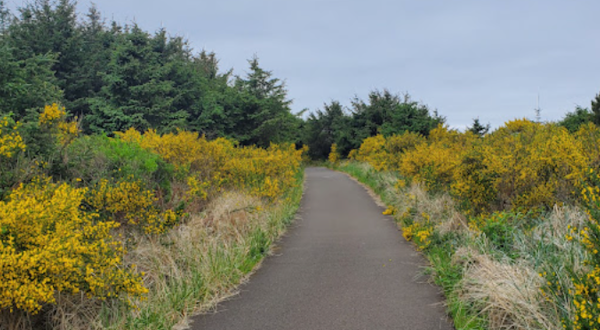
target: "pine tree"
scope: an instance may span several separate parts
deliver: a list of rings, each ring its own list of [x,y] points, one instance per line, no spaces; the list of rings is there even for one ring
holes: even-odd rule
[[[357,98],[352,102],[353,106],[353,125],[355,129],[354,135],[356,139],[354,143],[356,149],[365,138],[378,134],[382,134],[388,136],[395,134],[400,134],[406,131],[417,132],[425,136],[434,128],[446,120],[435,111],[431,112],[427,106],[414,101],[411,99],[410,95],[406,94],[402,96],[393,94],[387,90],[380,91],[374,90],[368,96],[369,104]]]
[[[178,128],[186,129],[190,112],[194,108],[195,96],[201,92],[195,79],[189,51],[181,38],[168,39],[165,30],[160,30],[153,36],[144,31],[139,26],[135,25],[121,34],[117,35],[103,79],[101,91],[90,103],[91,113],[84,122],[91,132],[110,132],[126,130],[131,127],[141,130],[155,128],[162,132],[174,130]]]
[[[69,0],[60,0],[56,2],[48,0],[38,0],[19,8],[20,16],[9,28],[9,37],[10,45],[14,49],[17,59],[22,60],[40,55],[53,54],[57,57],[52,68],[58,81],[59,87],[65,91],[65,98],[69,101],[73,100],[71,87],[76,85],[78,77],[73,74],[76,68],[82,65],[82,39],[77,25],[76,8],[76,2]]]
[[[0,113],[12,112],[17,120],[21,120],[29,115],[30,117],[37,118],[37,110],[44,107],[45,104],[56,102],[62,99],[62,93],[56,84],[53,73],[51,68],[55,61],[53,55],[40,55],[30,58],[22,60],[17,60],[13,54],[13,50],[7,45],[0,43]]]
[[[473,121],[473,125],[471,127],[467,127],[467,131],[470,131],[476,135],[482,137],[488,133],[491,127],[489,123],[486,125],[482,125],[480,122],[479,118],[475,118]]]
[[[593,122],[594,117],[594,113],[590,112],[588,109],[577,106],[574,112],[568,112],[562,120],[557,123],[566,128],[571,132],[575,132],[579,130],[580,126],[589,122]]]
[[[10,12],[6,7],[4,0],[0,0],[0,38],[2,38],[5,33],[5,32],[9,25],[10,21]]]
[[[350,118],[344,111],[342,106],[338,101],[333,101],[329,104],[324,104],[324,110],[318,110],[314,113],[311,113],[306,121],[304,129],[304,134],[302,138],[302,142],[309,146],[309,154],[312,159],[326,159],[329,153],[331,145],[335,143],[340,154],[346,155],[351,148],[351,140],[348,134],[352,131],[349,126]]]
[[[595,99],[592,100],[591,105],[591,111],[593,115],[593,121],[596,125],[600,125],[600,93],[596,95]]]
[[[272,72],[261,69],[257,56],[250,60],[249,59],[250,71],[245,78],[237,78],[235,85],[241,94],[238,112],[239,117],[235,126],[236,138],[243,144],[254,144],[267,148],[271,142],[282,142],[298,139],[297,128],[301,120],[292,114],[290,108],[291,100],[287,100],[287,91],[283,82],[273,76]]]

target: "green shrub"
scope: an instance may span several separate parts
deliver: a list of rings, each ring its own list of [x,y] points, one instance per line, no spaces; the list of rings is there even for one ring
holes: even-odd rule
[[[86,136],[76,140],[68,146],[65,155],[65,179],[81,179],[87,186],[94,185],[104,178],[112,181],[127,180],[144,182],[146,190],[159,188],[166,192],[170,192],[170,182],[174,172],[172,165],[167,164],[159,155],[142,148],[136,143],[127,142],[99,135],[97,136]]]

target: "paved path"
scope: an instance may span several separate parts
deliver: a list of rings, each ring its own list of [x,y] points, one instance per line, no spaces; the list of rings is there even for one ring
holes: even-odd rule
[[[194,319],[192,330],[369,330],[402,329],[418,330],[453,329],[446,319],[438,288],[422,282],[427,279],[417,278],[424,261],[401,236],[391,218],[382,215],[383,209],[377,205],[363,188],[343,174],[321,168],[308,168],[306,172],[306,189],[297,220],[280,244],[280,249],[275,256],[267,258],[260,269],[241,290],[239,295],[221,304],[215,314],[200,315]]]

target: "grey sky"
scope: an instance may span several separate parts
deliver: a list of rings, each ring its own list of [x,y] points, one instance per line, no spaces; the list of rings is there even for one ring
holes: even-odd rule
[[[216,53],[222,69],[234,68],[235,74],[243,74],[248,66],[246,60],[257,54],[263,67],[286,81],[294,110],[322,108],[324,102],[339,100],[346,106],[355,94],[364,99],[370,90],[386,88],[394,92],[408,92],[416,99],[439,111],[452,127],[461,128],[470,124],[475,117],[496,126],[516,117],[533,117],[538,91],[541,98],[542,117],[546,120],[558,120],[578,105],[589,107],[590,100],[600,91],[600,52],[598,14],[600,10],[600,0],[531,0],[409,1],[305,0],[299,1],[265,0],[244,1],[239,0],[203,1],[181,0],[97,0],[96,4],[105,17],[126,23],[134,20],[146,30],[153,31],[164,25],[171,34],[184,35],[196,50],[205,49]],[[83,12],[90,5],[86,0],[79,0]],[[22,2],[11,0],[14,7]]]

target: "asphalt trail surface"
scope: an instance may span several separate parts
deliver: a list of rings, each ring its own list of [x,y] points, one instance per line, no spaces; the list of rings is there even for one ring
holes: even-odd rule
[[[307,168],[306,173],[306,188],[297,219],[273,256],[266,259],[261,267],[241,289],[241,293],[219,305],[216,312],[195,317],[191,327],[195,330],[364,330],[407,329],[416,330],[453,329],[444,311],[440,289],[426,283],[426,278],[419,277],[424,261],[402,237],[392,219],[382,214],[383,209],[376,204],[364,188],[343,174],[322,168]]]

